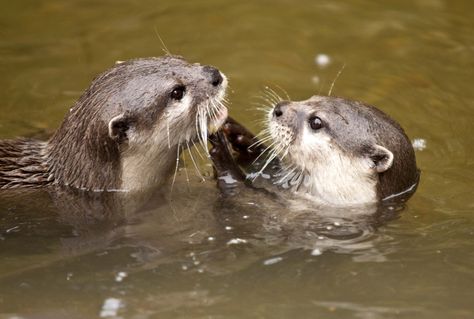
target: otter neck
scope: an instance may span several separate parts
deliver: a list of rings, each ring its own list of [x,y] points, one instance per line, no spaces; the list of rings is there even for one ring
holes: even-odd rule
[[[132,191],[152,188],[164,183],[174,171],[179,159],[182,148],[175,145],[168,148],[167,144],[161,143],[161,148],[157,151],[152,151],[153,147],[141,147],[141,150],[129,149],[122,154],[121,171],[121,177],[120,188],[127,191]]]
[[[63,122],[61,126],[52,137],[49,141],[46,150],[46,157],[49,170],[55,181],[55,183],[74,187],[79,189],[92,190],[112,190],[120,188],[120,154],[119,145],[109,138],[107,128],[104,124],[99,121],[92,121],[76,106]]]
[[[344,168],[344,165],[330,165],[329,167],[319,166],[317,164],[309,169],[305,168],[287,178],[292,180],[294,185],[290,185],[290,189],[295,193],[303,195],[316,201],[338,206],[355,205],[377,201],[378,196],[377,191],[377,181],[376,177],[368,175],[362,176],[358,173],[363,170],[338,169],[334,169],[334,167]],[[360,164],[350,161],[344,164],[352,166]],[[299,173],[301,176],[294,176]]]

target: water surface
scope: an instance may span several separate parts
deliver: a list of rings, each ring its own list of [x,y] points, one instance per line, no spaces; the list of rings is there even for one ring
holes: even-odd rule
[[[472,194],[474,183],[474,93],[472,86],[474,63],[474,4],[469,1],[424,0],[410,1],[255,1],[251,2],[207,0],[189,1],[145,1],[12,1],[3,3],[0,13],[0,138],[23,135],[46,135],[53,131],[93,77],[119,60],[163,54],[158,32],[169,50],[190,60],[218,66],[230,78],[230,113],[256,131],[260,129],[258,105],[265,85],[284,88],[293,99],[305,99],[314,94],[327,94],[338,72],[345,66],[331,93],[376,105],[399,121],[411,138],[422,139],[427,145],[416,153],[422,176],[418,191],[402,212],[380,219],[354,217],[349,211],[318,215],[293,212],[252,194],[237,202],[222,198],[211,179],[201,184],[189,166],[191,180],[188,186],[182,169],[173,192],[128,200],[124,209],[120,198],[97,199],[88,195],[72,203],[65,194],[4,192],[0,196],[0,318],[90,318],[101,317],[148,318],[470,318],[474,317],[474,200]],[[317,65],[316,58],[321,54],[329,56],[329,65]],[[204,162],[200,169],[211,172]]]

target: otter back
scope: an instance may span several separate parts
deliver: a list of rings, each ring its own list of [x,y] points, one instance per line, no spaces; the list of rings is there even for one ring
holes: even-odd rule
[[[44,150],[47,143],[31,139],[18,139],[14,140],[0,140],[0,189],[9,188],[34,188],[47,185],[53,183],[49,176],[48,169],[44,157]]]

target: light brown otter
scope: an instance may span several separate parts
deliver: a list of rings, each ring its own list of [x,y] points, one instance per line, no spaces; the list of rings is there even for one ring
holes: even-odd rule
[[[274,178],[273,182],[294,193],[331,205],[347,205],[371,203],[415,190],[419,177],[414,151],[409,139],[399,124],[377,108],[362,103],[334,97],[315,96],[305,101],[278,101],[268,113],[266,133],[261,140],[271,141],[272,147],[266,165],[277,157],[281,164],[280,172]],[[249,147],[255,142],[255,138],[235,121],[230,120],[225,124],[223,132],[241,158],[254,159],[260,156],[265,149],[261,146],[256,148]],[[223,139],[212,139],[215,149],[212,153],[218,169],[237,176],[235,167],[230,169],[229,160],[223,157],[219,144]],[[262,172],[263,168],[252,176]]]
[[[217,127],[224,121],[227,111],[223,103],[227,81],[224,75],[214,67],[188,63],[180,57],[166,55],[165,57],[136,59],[117,64],[97,77],[70,110],[60,127],[47,142],[30,139],[0,140],[0,189],[13,188],[35,188],[50,185],[66,185],[85,190],[139,190],[163,183],[172,172],[180,152],[197,141],[206,142],[208,126]]]

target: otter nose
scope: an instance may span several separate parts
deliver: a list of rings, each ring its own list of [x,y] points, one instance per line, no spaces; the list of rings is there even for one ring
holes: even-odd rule
[[[203,68],[204,72],[208,73],[210,76],[210,80],[212,85],[215,87],[219,86],[223,81],[223,78],[219,70],[213,67],[209,66],[204,66]]]
[[[288,104],[290,102],[286,101],[279,101],[275,106],[273,111],[273,115],[276,117],[281,117],[279,116],[283,115],[283,110],[284,106]]]

